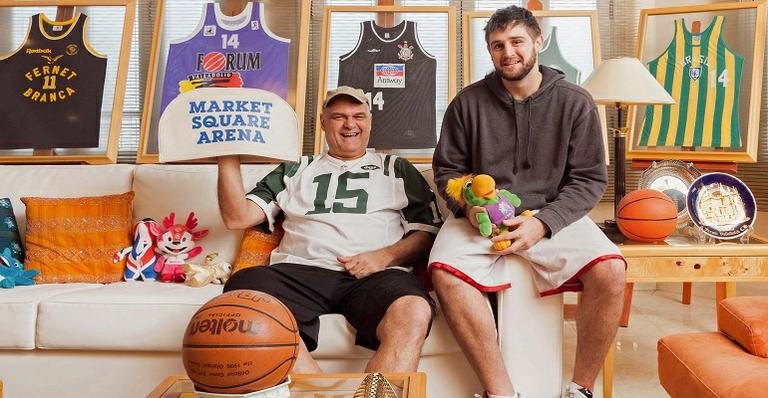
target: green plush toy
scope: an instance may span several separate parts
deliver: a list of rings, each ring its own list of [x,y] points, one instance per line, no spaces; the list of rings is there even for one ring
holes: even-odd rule
[[[520,197],[504,189],[496,189],[495,180],[490,175],[481,174],[477,175],[467,175],[451,179],[447,182],[446,193],[460,205],[468,204],[485,208],[485,212],[480,212],[476,214],[481,236],[490,237],[508,232],[508,228],[502,221],[515,217],[515,209],[521,205]],[[511,244],[510,239],[493,243],[493,249],[499,251],[508,248]],[[493,225],[497,227],[498,232],[494,233]],[[529,211],[522,214],[529,215]]]

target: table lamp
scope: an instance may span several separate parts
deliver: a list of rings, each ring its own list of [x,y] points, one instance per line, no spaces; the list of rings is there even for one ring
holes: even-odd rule
[[[676,102],[650,73],[644,65],[637,58],[627,57],[620,57],[603,61],[581,85],[593,96],[595,103],[615,106],[617,110],[617,128],[610,129],[613,133],[614,147],[614,220],[606,220],[605,230],[618,233],[615,222],[618,205],[625,193],[625,141],[629,127],[623,117],[628,105],[672,104]]]

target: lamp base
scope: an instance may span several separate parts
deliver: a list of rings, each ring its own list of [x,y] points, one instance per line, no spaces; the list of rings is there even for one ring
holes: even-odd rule
[[[598,224],[598,226],[607,237],[613,242],[620,243],[625,241],[626,237],[621,233],[615,220],[609,220],[605,220],[602,224]]]

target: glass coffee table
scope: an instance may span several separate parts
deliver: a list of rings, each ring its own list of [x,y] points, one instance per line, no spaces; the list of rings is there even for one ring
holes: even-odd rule
[[[291,375],[290,393],[292,398],[351,398],[367,374],[361,373],[343,373],[341,374],[301,374]],[[385,377],[390,383],[397,394],[398,398],[426,398],[426,374],[421,372],[413,373],[384,373]],[[185,375],[176,375],[168,377],[162,382],[149,394],[146,398],[195,398],[193,385],[190,379]]]

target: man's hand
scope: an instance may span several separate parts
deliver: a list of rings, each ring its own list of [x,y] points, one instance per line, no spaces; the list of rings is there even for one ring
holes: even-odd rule
[[[375,250],[377,251],[366,252],[351,256],[338,256],[337,259],[346,270],[349,273],[358,279],[361,279],[369,275],[386,269],[391,261],[384,250]]]
[[[496,253],[500,255],[505,255],[528,249],[537,243],[546,236],[548,229],[546,225],[539,219],[531,216],[520,215],[511,219],[502,221],[509,229],[507,233],[498,235],[492,238],[493,242],[508,240],[512,241],[511,246]]]
[[[475,206],[467,204],[464,208],[464,212],[467,218],[470,223],[475,229],[479,229],[479,223],[477,219],[477,214],[482,212],[486,212],[485,208],[479,206]]]

